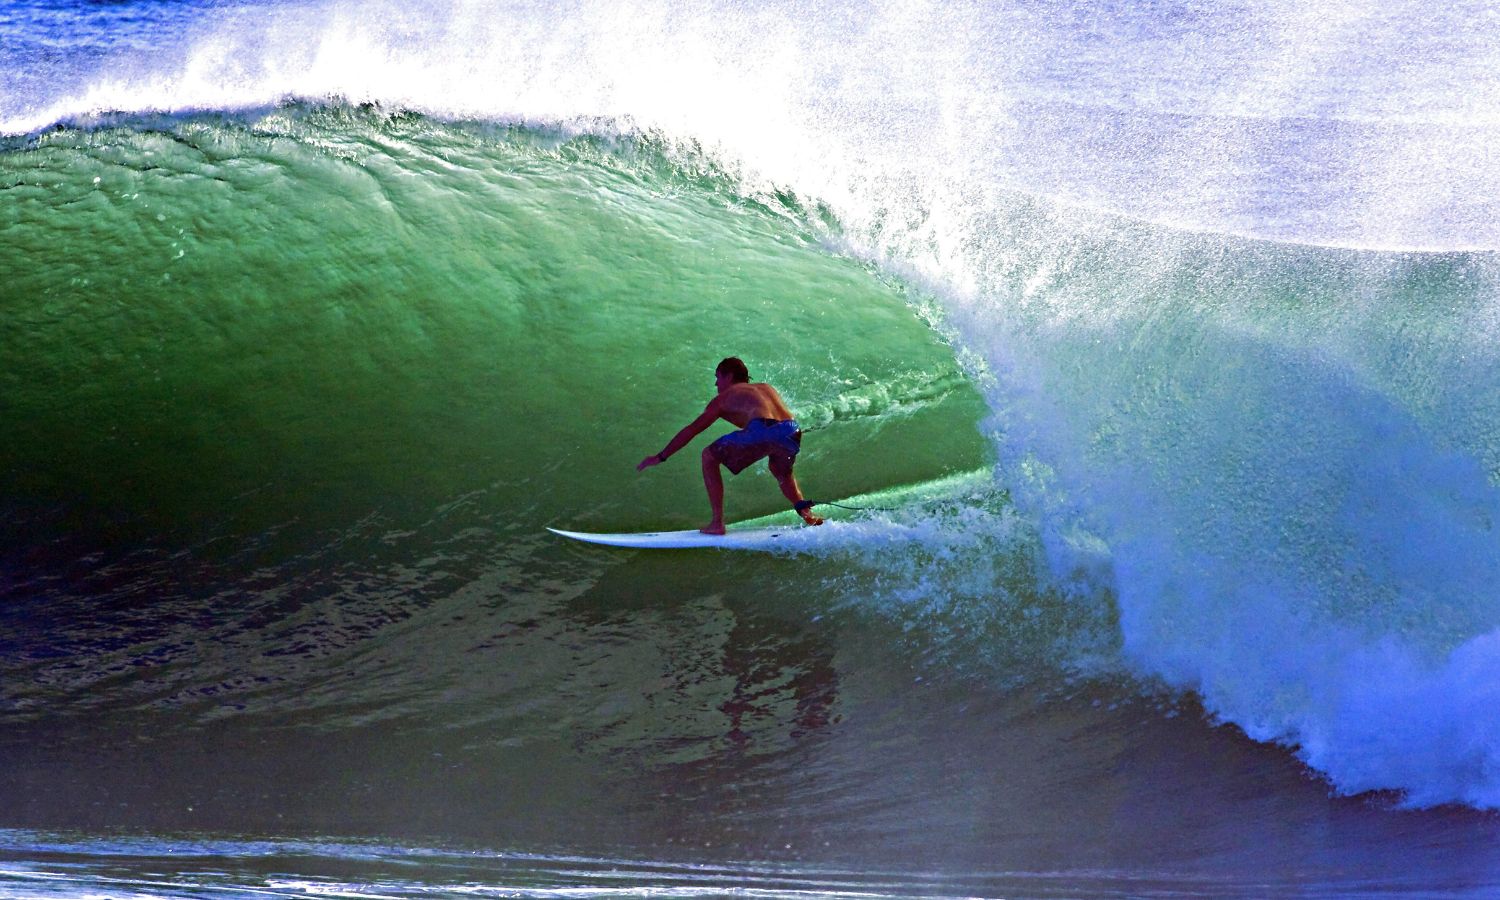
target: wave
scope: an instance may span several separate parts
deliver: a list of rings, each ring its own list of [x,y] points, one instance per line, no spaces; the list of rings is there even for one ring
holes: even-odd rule
[[[1495,804],[1483,712],[1492,684],[1494,522],[1500,449],[1493,432],[1490,260],[1482,255],[1386,255],[1269,244],[1173,232],[1016,196],[1004,217],[983,222],[964,260],[977,274],[968,292],[929,284],[943,301],[932,322],[979,362],[969,364],[986,393],[1000,457],[994,500],[955,504],[937,531],[863,566],[904,575],[874,588],[858,577],[844,591],[930,602],[1010,623],[981,630],[1063,669],[1124,669],[1202,694],[1212,712],[1260,739],[1288,743],[1343,791],[1400,788],[1413,803]],[[918,270],[909,233],[844,219],[831,234],[801,215],[819,203],[762,194],[679,165],[649,145],[504,128],[497,132],[350,107],[292,107],[242,119],[194,116],[41,136],[11,153],[10,208],[50,210],[27,224],[42,234],[68,234],[101,192],[144,237],[104,270],[143,291],[121,308],[60,257],[6,302],[29,327],[40,371],[77,373],[63,395],[55,379],[16,384],[7,400],[36,449],[72,444],[74,457],[51,464],[59,485],[93,479],[92,495],[143,508],[119,483],[163,484],[153,468],[176,465],[174,448],[228,424],[225,411],[242,406],[223,379],[264,379],[231,362],[261,343],[291,351],[277,371],[321,371],[322,389],[367,420],[342,415],[325,435],[296,377],[246,408],[252,421],[300,421],[297,452],[273,426],[231,466],[177,481],[184,511],[214,493],[257,491],[265,522],[297,516],[267,499],[254,458],[278,459],[281,481],[338,485],[340,469],[395,480],[409,467],[348,444],[393,405],[442,423],[442,409],[413,399],[433,388],[426,348],[443,347],[464,379],[487,369],[478,346],[455,355],[440,335],[488,317],[556,345],[567,334],[638,334],[627,321],[600,320],[605,304],[522,310],[506,297],[554,297],[537,244],[514,250],[515,268],[479,276],[480,292],[464,293],[450,268],[520,236],[507,214],[539,234],[582,234],[602,222],[586,203],[571,225],[557,208],[595,191],[638,192],[619,210],[669,243],[629,249],[609,288],[642,299],[632,273],[656,269],[673,236],[736,224],[758,234],[752,256],[786,240],[815,254],[830,242],[881,248],[889,271]],[[891,373],[892,331],[849,328],[846,361],[862,352],[883,375],[807,409],[817,425],[874,424],[950,399],[964,382],[950,363]],[[99,355],[79,359],[52,348],[68,344],[110,348],[102,358],[139,358],[151,335],[176,335],[175,350],[153,357],[182,370],[167,393],[126,377],[97,399]],[[369,636],[345,604],[342,626],[305,646],[318,656]],[[676,300],[634,309],[668,321],[709,313],[690,287]],[[277,292],[235,296],[261,258],[277,260]],[[796,361],[770,371],[792,398],[828,396],[799,380]],[[861,307],[819,307],[801,287],[784,314],[820,317]],[[232,678],[155,700],[173,705],[235,689]],[[597,272],[598,245],[586,240],[558,257]],[[48,194],[28,196],[36,155],[51,155]],[[323,334],[316,356],[277,336],[288,328]],[[948,459],[981,436],[967,428],[931,451]],[[651,198],[677,183],[695,218]],[[434,393],[473,409],[486,402],[452,383]],[[125,478],[111,433],[136,434]],[[220,311],[210,314],[188,298],[209,283]],[[372,622],[386,621],[397,609],[369,592]],[[205,189],[164,204],[165,192],[185,180]],[[443,235],[443,246],[410,254],[419,234]],[[288,273],[307,247],[305,293]],[[253,628],[245,648],[288,642]],[[510,214],[498,190],[523,178]],[[415,293],[370,290],[376,280],[412,285]],[[431,453],[431,443],[386,440],[414,454]],[[488,250],[470,250],[461,235],[483,231]],[[129,659],[152,658],[154,639],[128,649]],[[184,390],[208,419],[184,419]],[[368,268],[399,247],[406,255],[390,268]],[[1033,638],[1017,639],[1020,617],[1031,616]],[[448,293],[440,308],[410,297]],[[509,278],[534,271],[518,296]],[[1414,757],[1413,745],[1451,748]],[[404,175],[444,172],[403,186]],[[683,259],[673,277],[693,284]],[[18,301],[53,295],[42,309]],[[71,283],[78,306],[57,297]],[[840,365],[847,378],[871,364]],[[265,230],[270,220],[307,226]],[[58,416],[93,430],[88,439]]]
[[[46,437],[16,470],[64,472],[88,494],[140,508],[111,453],[135,446],[131,479],[170,484],[183,449],[211,455],[246,382],[266,391],[248,410],[251,439],[229,461],[236,478],[179,481],[179,514],[210,491],[273,496],[280,481],[348,488],[260,503],[263,529],[323,505],[347,514],[378,486],[394,493],[431,457],[424,501],[485,489],[457,472],[505,428],[467,433],[432,395],[474,410],[491,401],[462,378],[419,379],[413,372],[485,373],[491,349],[461,334],[532,336],[492,388],[536,370],[557,378],[519,406],[546,447],[578,441],[560,422],[599,377],[572,377],[577,359],[640,355],[636,337],[663,323],[662,358],[719,326],[715,284],[729,277],[735,302],[787,316],[786,330],[848,338],[829,365],[813,341],[788,348],[730,320],[761,358],[794,360],[768,372],[796,399],[826,398],[833,371],[877,374],[809,407],[828,430],[881,424],[909,406],[964,425],[887,443],[894,456],[926,451],[913,468],[973,467],[988,441],[999,458],[988,500],[944,534],[979,538],[977,551],[947,553],[937,536],[867,565],[883,579],[854,578],[870,597],[1005,620],[983,634],[1002,640],[1042,594],[1049,653],[1201,695],[1212,715],[1293,749],[1343,793],[1392,788],[1413,803],[1500,806],[1491,700],[1500,681],[1494,596],[1500,452],[1495,258],[1483,248],[1437,254],[1335,247],[1494,247],[1496,221],[1485,131],[1345,120],[1390,112],[1360,72],[1312,82],[1311,101],[1259,68],[1282,107],[1221,128],[1223,106],[1180,85],[1196,115],[1165,117],[1134,107],[1103,117],[1086,73],[1065,80],[1088,114],[1042,113],[1009,87],[1034,87],[1041,77],[981,63],[1008,26],[1071,48],[1074,40],[1013,7],[967,31],[973,11],[929,12],[908,23],[884,6],[867,29],[830,16],[800,30],[770,12],[704,10],[558,21],[524,6],[491,12],[457,3],[428,26],[399,16],[382,24],[338,6],[284,7],[264,23],[213,19],[163,66],[81,81],[4,111],[4,129],[26,132],[91,109],[233,109],[229,124],[189,113],[160,128],[100,123],[29,135],[7,152],[5,210],[42,210],[38,234],[104,249],[88,272],[64,254],[8,291],[4,304],[42,343],[23,434]],[[905,298],[867,290],[871,265],[912,284],[987,405],[979,432],[947,346],[921,329]],[[578,484],[574,513],[618,522],[636,513],[643,493],[615,496],[604,479]],[[894,465],[852,463],[848,492],[920,479]],[[286,96],[374,99],[439,115],[390,115],[347,103],[265,107]],[[1468,108],[1419,77],[1397,92],[1440,117]],[[104,360],[143,362],[128,386],[100,396],[89,372]],[[933,32],[972,36],[916,67],[896,63]],[[304,273],[276,298],[231,287],[292,266]],[[132,304],[89,290],[98,271],[125,271]],[[389,440],[391,418],[427,435],[462,434],[460,453],[435,441]],[[630,374],[637,384],[690,381],[688,369],[657,363]],[[273,381],[255,383],[257,345],[289,350]],[[110,448],[63,421],[80,412],[114,430]],[[214,288],[217,309],[180,289],[183,269]],[[490,461],[555,474],[540,451]],[[498,488],[493,501],[527,510],[533,488]],[[1204,80],[1210,95],[1239,83],[1229,67]],[[663,422],[682,412],[662,399],[638,415]],[[602,465],[598,452],[573,450],[569,471]],[[826,317],[855,310],[869,326],[831,327]],[[49,378],[73,378],[66,417]],[[121,395],[131,398],[129,419],[99,412]],[[103,210],[111,227],[90,226],[75,210]],[[9,273],[36,267],[31,256],[4,261]],[[7,403],[29,402],[13,373]],[[1307,47],[1283,36],[1279,60]],[[894,364],[919,346],[926,364]],[[36,162],[63,158],[62,178]],[[264,460],[293,466],[270,478]],[[704,232],[711,254],[684,238]]]

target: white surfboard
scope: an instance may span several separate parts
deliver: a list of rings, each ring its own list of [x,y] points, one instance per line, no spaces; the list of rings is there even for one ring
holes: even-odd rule
[[[552,533],[569,539],[601,545],[639,549],[706,548],[795,553],[823,553],[846,546],[856,546],[862,550],[921,539],[923,528],[878,519],[828,519],[823,526],[812,527],[792,518],[791,513],[785,511],[731,525],[724,536],[705,535],[697,531],[679,531],[624,533],[591,533],[548,528]],[[993,474],[987,467],[934,480],[852,497],[843,502],[851,509],[866,507],[868,511],[880,511],[937,497],[962,497],[972,495],[992,484]],[[781,519],[783,524],[767,524],[772,519]]]
[[[549,531],[564,537],[589,543],[618,547],[645,549],[680,548],[706,548],[756,550],[772,550],[793,542],[785,539],[809,526],[797,524],[784,526],[732,527],[722,536],[704,534],[696,530],[634,533],[593,533],[569,531],[548,527]]]

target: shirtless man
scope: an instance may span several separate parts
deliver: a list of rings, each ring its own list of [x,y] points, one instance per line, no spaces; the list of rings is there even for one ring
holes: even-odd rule
[[[716,396],[699,416],[675,435],[660,453],[645,458],[637,466],[638,471],[660,464],[721,417],[742,430],[721,436],[702,452],[702,471],[712,511],[712,522],[699,530],[706,534],[724,535],[723,512],[723,483],[720,464],[737,474],[761,458],[769,457],[769,468],[784,494],[807,525],[820,525],[824,521],[811,513],[812,502],[804,499],[792,471],[795,458],[800,449],[801,431],[777,391],[767,383],[750,383],[747,367],[740,359],[732,357],[723,360],[715,370]]]

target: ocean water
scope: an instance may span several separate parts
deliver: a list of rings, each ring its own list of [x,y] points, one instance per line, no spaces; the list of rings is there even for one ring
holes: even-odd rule
[[[1500,22],[1486,4],[992,2],[692,4],[187,0],[5,0],[0,23],[0,897],[474,896],[1029,897],[1491,897],[1500,890],[1500,160]],[[779,388],[807,431],[797,472],[809,496],[853,503],[775,553],[625,552],[566,543],[544,531],[689,528],[708,516],[692,451],[644,474],[633,471],[711,397],[713,364],[731,353]],[[728,518],[793,521],[760,466],[728,482]]]

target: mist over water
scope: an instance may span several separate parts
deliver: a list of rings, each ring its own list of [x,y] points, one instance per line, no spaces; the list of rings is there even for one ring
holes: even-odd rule
[[[966,864],[1253,867],[1228,846],[1278,846],[1274,822],[1313,822],[1326,794],[1383,798],[1339,813],[1323,868],[1381,859],[1411,815],[1434,837],[1419,869],[1484,840],[1469,811],[1500,807],[1500,538],[1500,308],[1496,301],[1500,25],[1482,4],[778,4],[124,3],[79,10],[26,0],[0,20],[0,211],[5,414],[19,438],[7,452],[6,602],[15,623],[7,715],[41,723],[96,709],[229,729],[239,720],[329,731],[358,759],[372,723],[402,723],[400,772],[413,772],[427,727],[462,735],[440,749],[479,771],[521,773],[538,746],[563,760],[529,823],[515,792],[469,807],[457,780],[410,780],[409,806],[477,841],[621,841],[613,827],[581,828],[572,804],[589,795],[652,839],[704,830],[742,848],[835,825],[909,860],[940,859],[938,834]],[[702,368],[732,343],[812,428],[801,468],[817,496],[867,495],[880,510],[819,534],[787,560],[613,557],[541,542],[542,525],[621,530],[700,525],[695,467],[631,482],[628,468],[698,410]],[[230,787],[212,807],[214,827],[277,830],[278,807]],[[289,830],[399,831],[399,814],[341,820],[309,805]],[[731,517],[771,514],[780,502],[764,478],[731,485]],[[1020,838],[995,824],[1050,804],[1066,811]],[[180,816],[136,797],[140,828],[185,828]],[[1208,823],[1142,797],[1196,791]],[[1134,845],[1121,822],[1145,810],[1157,830]],[[950,802],[977,783],[1008,785],[973,807]],[[679,798],[647,814],[656,776]],[[484,824],[499,809],[523,822],[513,833]],[[36,802],[29,825],[59,818]]]
[[[13,30],[110,28],[108,52],[79,40],[45,50],[65,63],[62,78],[18,75],[0,126],[20,132],[91,110],[218,108],[264,104],[289,96],[367,100],[455,115],[543,122],[610,122],[719,148],[727,161],[827,201],[846,216],[941,216],[948,242],[961,242],[964,215],[992,208],[985,189],[1003,187],[1186,228],[1366,247],[1480,249],[1494,246],[1494,165],[1486,147],[1497,123],[1496,41],[1483,5],[1389,4],[1376,11],[1359,4],[1174,4],[1146,9],[1088,4],[882,4],[682,6],[453,2],[411,8],[400,3],[128,4],[120,11],[70,17],[41,3],[19,3]],[[957,260],[939,260],[948,283],[962,283]],[[39,52],[19,43],[25,63]]]

